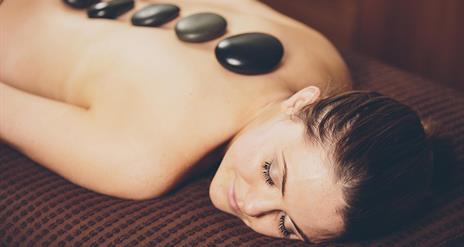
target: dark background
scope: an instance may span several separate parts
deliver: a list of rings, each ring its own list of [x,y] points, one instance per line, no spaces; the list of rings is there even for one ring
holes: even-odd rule
[[[300,21],[318,30],[331,40],[338,48],[354,50],[381,60],[386,63],[425,77],[464,92],[464,0],[260,0],[275,9]]]

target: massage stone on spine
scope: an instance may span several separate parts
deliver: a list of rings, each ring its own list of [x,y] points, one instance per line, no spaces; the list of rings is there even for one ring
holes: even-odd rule
[[[276,37],[264,33],[254,32],[252,33],[245,33],[232,36],[223,40],[216,46],[215,53],[217,60],[227,69],[236,73],[248,75],[254,75],[267,73],[273,70],[279,63],[283,57],[284,49],[280,41]]]
[[[95,4],[101,1],[99,0],[63,0],[66,4],[74,8],[79,9],[84,9],[88,8],[94,4]]]
[[[204,42],[209,41],[221,36],[225,33],[227,26],[227,21],[222,16],[212,13],[207,12],[205,13],[199,13],[195,14],[185,17],[178,21],[175,27],[176,34],[180,40],[187,42]]]
[[[134,4],[134,0],[111,0],[113,1],[104,2],[100,2],[96,4],[91,6],[87,11],[88,17],[91,18],[96,18],[115,19],[120,16],[134,8],[135,2]]]
[[[156,27],[164,24],[176,18],[179,14],[180,10],[178,6],[171,4],[151,4],[147,6],[134,13],[131,20],[133,25],[138,26]]]
[[[223,67],[235,73],[246,75],[257,75],[271,72],[277,68],[284,54],[284,48],[281,42],[275,37],[269,34],[258,32],[250,32],[232,36],[222,40],[218,43],[215,49],[216,58]],[[180,41],[195,43],[206,42],[217,38],[221,36],[226,32],[227,26],[227,22],[225,18],[217,14],[209,12],[204,12],[190,15],[179,20],[175,26],[175,32]],[[63,0],[67,5],[74,8],[87,9],[88,18],[100,18],[115,19],[134,8],[135,5],[134,0],[114,0],[102,2],[95,0]],[[179,15],[180,9],[178,6],[171,4],[150,4],[134,13],[131,20],[133,25],[138,26],[156,27],[164,24],[174,19]]]

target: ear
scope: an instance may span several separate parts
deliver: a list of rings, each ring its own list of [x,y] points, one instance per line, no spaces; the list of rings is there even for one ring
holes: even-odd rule
[[[319,98],[320,96],[320,89],[316,86],[309,86],[300,90],[284,101],[282,102],[281,106],[283,111],[289,115],[293,115],[295,113],[300,111],[306,105],[315,103]]]

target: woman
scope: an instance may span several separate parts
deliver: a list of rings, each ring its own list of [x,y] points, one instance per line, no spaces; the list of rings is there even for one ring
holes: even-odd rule
[[[154,1],[136,1],[136,8],[115,20],[88,19],[85,12],[68,8],[60,1],[6,0],[0,7],[0,19],[2,36],[0,82],[1,105],[0,140],[13,146],[37,162],[75,183],[96,192],[128,199],[146,199],[163,195],[188,177],[214,164],[221,163],[210,185],[210,199],[218,209],[237,216],[255,231],[270,236],[317,242],[339,239],[346,239],[393,226],[419,204],[428,183],[432,161],[430,149],[420,120],[410,108],[374,92],[352,91],[348,71],[340,56],[330,43],[316,31],[253,0],[232,1],[228,0],[165,1],[178,5],[182,11],[179,18],[200,12],[215,12],[228,20],[227,36],[248,32],[265,32],[278,37],[286,49],[280,66],[272,73],[256,76],[243,76],[224,69],[214,58],[214,47],[222,37],[205,43],[186,43],[177,39],[173,30],[177,19],[157,28],[133,27],[129,20],[133,12]],[[372,227],[372,222],[377,222],[382,227]]]

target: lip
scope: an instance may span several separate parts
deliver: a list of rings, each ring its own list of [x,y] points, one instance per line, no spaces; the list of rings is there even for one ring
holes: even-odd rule
[[[241,212],[240,207],[239,209],[238,205],[236,201],[235,192],[235,178],[234,180],[230,187],[228,191],[228,198],[229,206],[233,209],[236,214],[240,214]]]

